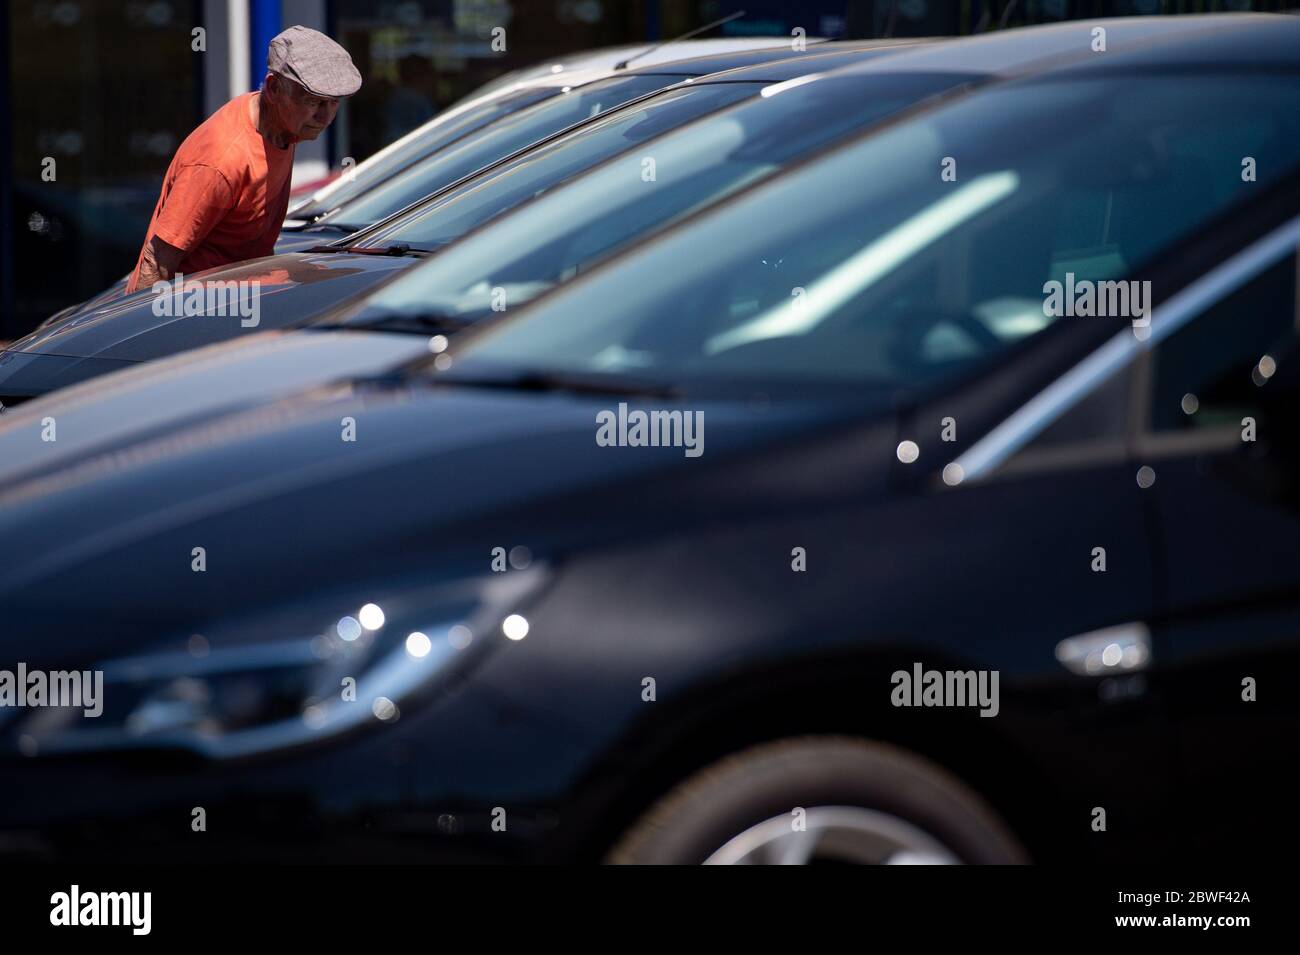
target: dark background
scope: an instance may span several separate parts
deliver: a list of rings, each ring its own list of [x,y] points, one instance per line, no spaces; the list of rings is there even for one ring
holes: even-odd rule
[[[0,9],[0,47],[5,53],[0,75],[0,232],[0,341],[17,337],[57,310],[95,294],[133,267],[163,176],[175,147],[208,113],[203,52],[191,51],[191,28],[203,25],[210,35],[226,30],[214,4],[196,0],[20,0]],[[747,15],[705,35],[788,35],[798,25],[814,36],[853,38],[961,34],[987,29],[1083,17],[1285,9],[1285,0],[734,0],[325,0],[325,29],[349,49],[366,83],[328,134],[327,157],[334,166],[346,155],[359,160],[503,72],[578,50],[668,38],[743,9]],[[265,39],[290,23],[276,0],[229,0],[250,5],[250,45],[261,43],[261,52],[251,57],[254,74],[265,61]],[[508,51],[496,54],[490,47],[493,26],[506,26]],[[43,158],[55,158],[57,178],[49,183],[41,178]]]

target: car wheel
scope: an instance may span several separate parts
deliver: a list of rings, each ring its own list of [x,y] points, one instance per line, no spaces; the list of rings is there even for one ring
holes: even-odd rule
[[[616,864],[896,864],[1023,863],[1028,855],[989,806],[974,792],[940,767],[893,746],[847,737],[801,737],[759,745],[723,759],[688,778],[664,795],[624,834],[606,860]]]

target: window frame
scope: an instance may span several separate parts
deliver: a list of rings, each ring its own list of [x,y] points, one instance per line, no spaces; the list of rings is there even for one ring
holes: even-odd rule
[[[1153,350],[1166,338],[1290,255],[1296,263],[1300,282],[1300,214],[1294,214],[1222,260],[1209,271],[1187,283],[1152,310],[1144,338],[1131,327],[1118,332],[989,431],[956,459],[965,483],[984,481],[1023,471],[1030,462],[1064,464],[1078,458],[1080,450],[1058,445],[1035,453],[1031,443],[1048,426],[1119,375],[1130,373],[1130,398],[1124,433],[1104,442],[1096,442],[1107,458],[1138,456],[1148,459],[1226,449],[1240,442],[1238,427],[1186,432],[1148,433]],[[1297,290],[1296,327],[1300,331],[1300,286]]]
[[[1144,350],[1136,360],[1131,410],[1130,435],[1134,451],[1144,459],[1157,459],[1189,454],[1216,453],[1236,449],[1241,442],[1241,425],[1237,423],[1187,430],[1157,430],[1153,425],[1153,399],[1158,351],[1153,347]],[[1292,304],[1291,328],[1295,334],[1300,335],[1300,240],[1295,247],[1281,252],[1261,265],[1256,273],[1214,297],[1205,299],[1198,313],[1162,335],[1162,340],[1169,337],[1173,332],[1194,324],[1196,320],[1269,271],[1290,259],[1297,289]]]

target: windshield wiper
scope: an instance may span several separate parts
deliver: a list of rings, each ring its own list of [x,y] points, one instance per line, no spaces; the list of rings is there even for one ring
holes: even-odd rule
[[[315,327],[409,332],[420,334],[458,332],[473,323],[471,319],[432,309],[408,312],[395,310],[379,312],[370,317],[321,323],[314,323]]]
[[[529,370],[510,375],[475,377],[441,374],[433,379],[433,383],[461,387],[476,387],[537,392],[566,392],[597,395],[662,397],[667,398],[681,397],[683,393],[680,388],[643,379],[612,374],[596,373],[588,374],[534,370]]]
[[[356,245],[349,246],[327,245],[313,247],[300,251],[313,252],[350,253],[367,255],[424,257],[433,253],[433,250],[412,247],[406,243],[398,243],[390,246],[371,247]]]
[[[432,250],[415,248],[406,243],[396,243],[390,246],[370,247],[357,245],[344,247],[344,251],[359,254],[390,256],[410,256],[421,257],[431,254]]]

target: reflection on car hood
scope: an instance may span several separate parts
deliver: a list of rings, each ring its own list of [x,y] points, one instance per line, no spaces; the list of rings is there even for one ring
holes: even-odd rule
[[[11,412],[12,408],[27,400],[120,370],[137,367],[139,363],[98,357],[80,358],[57,355],[0,350],[0,401],[9,407],[4,410]]]
[[[262,331],[298,325],[338,305],[341,300],[362,292],[416,263],[416,258],[330,253],[293,253],[252,260],[184,277],[213,289],[212,283],[237,283],[232,292],[242,294],[239,305],[256,303],[256,314],[244,319],[227,293],[227,314],[167,315],[162,297],[146,290],[115,301],[102,308],[80,312],[44,327],[10,345],[10,350],[25,353],[145,361]],[[193,298],[187,289],[179,297],[181,302]],[[175,307],[178,297],[173,295],[167,305]]]
[[[13,409],[0,418],[0,484],[37,478],[85,455],[180,426],[343,379],[376,374],[428,354],[427,336],[367,330],[333,331],[267,331],[144,364],[123,364],[118,374],[97,377]],[[58,441],[50,443],[35,440],[41,421],[49,416],[59,423]],[[77,362],[50,356],[16,356],[42,362]],[[0,375],[4,370],[8,354],[0,353]]]
[[[595,442],[597,413],[619,407],[618,398],[377,383],[343,385],[98,448],[32,480],[0,483],[0,604],[6,607],[7,631],[23,630],[28,647],[38,631],[78,633],[67,614],[94,614],[94,629],[129,633],[228,613],[233,600],[244,611],[284,599],[285,593],[442,572],[451,561],[481,571],[487,565],[481,541],[549,540],[558,549],[671,531],[682,522],[724,519],[729,513],[779,513],[782,500],[869,493],[861,461],[879,469],[874,485],[883,488],[894,424],[885,411],[868,426],[856,408],[850,434],[825,429],[826,406],[697,401],[679,409],[704,415],[705,454],[688,458],[681,447],[602,447]],[[191,548],[206,548],[208,573],[191,571]],[[665,408],[633,399],[632,408]]]

